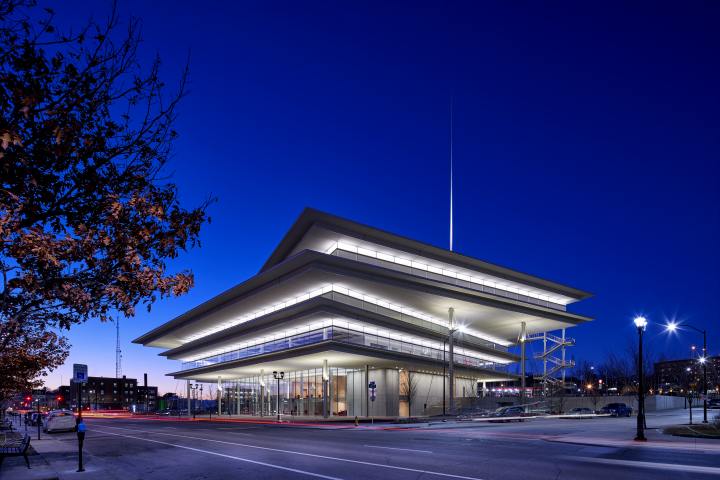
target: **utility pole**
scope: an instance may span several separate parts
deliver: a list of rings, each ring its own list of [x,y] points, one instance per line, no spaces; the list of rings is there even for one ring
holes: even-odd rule
[[[119,315],[116,319],[116,329],[117,333],[116,342],[116,378],[122,378],[121,358],[122,359],[120,343],[119,320]]]

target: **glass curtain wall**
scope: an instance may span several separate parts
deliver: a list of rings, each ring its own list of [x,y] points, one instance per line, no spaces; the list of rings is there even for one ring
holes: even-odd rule
[[[353,396],[360,398],[359,382],[348,382],[348,375],[359,374],[359,370],[329,367],[328,372],[327,392],[323,392],[323,368],[289,372],[285,372],[284,377],[278,382],[272,374],[233,380],[227,380],[222,383],[222,413],[230,415],[259,415],[274,416],[278,415],[278,406],[281,415],[304,416],[323,416],[323,399],[327,396],[328,416],[348,416],[348,403],[352,401]]]

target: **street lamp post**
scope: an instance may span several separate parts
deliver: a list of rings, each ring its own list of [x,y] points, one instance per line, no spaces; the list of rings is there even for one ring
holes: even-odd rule
[[[634,319],[638,332],[639,338],[638,365],[639,387],[638,393],[639,407],[639,411],[637,417],[637,433],[635,441],[646,441],[643,430],[644,424],[644,404],[643,369],[643,360],[642,345],[643,333],[647,325],[647,320],[643,317],[638,317]]]
[[[281,421],[280,404],[280,388],[279,386],[280,380],[284,378],[284,372],[280,372],[274,371],[273,373],[274,377],[277,381],[276,401],[277,409],[277,419],[279,423]]]
[[[699,329],[689,325],[683,324],[679,325],[671,324],[667,327],[671,331],[678,327],[686,327],[694,329],[698,332],[702,333],[703,337],[703,351],[702,356],[699,360],[703,365],[703,386],[701,394],[705,397],[707,396],[707,361],[706,338],[706,331],[700,330]],[[704,414],[702,423],[708,423],[707,416],[707,401],[705,398],[703,412]]]

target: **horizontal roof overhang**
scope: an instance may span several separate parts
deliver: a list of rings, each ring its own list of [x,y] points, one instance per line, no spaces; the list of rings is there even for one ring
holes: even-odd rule
[[[448,328],[435,325],[438,329],[432,330],[400,320],[322,297],[318,297],[260,318],[230,328],[217,333],[163,352],[159,354],[173,360],[181,360],[189,356],[196,357],[223,349],[230,349],[240,342],[246,341],[254,335],[270,336],[295,328],[298,323],[305,325],[318,323],[331,319],[338,319],[345,322],[363,324],[402,335],[412,336],[436,343],[442,343],[447,336]],[[476,343],[467,335],[457,332],[455,336],[458,348],[468,348],[492,357],[499,357],[497,361],[518,362],[522,358],[515,354],[494,349]]]
[[[594,296],[594,294],[572,287],[514,270],[395,234],[311,208],[306,207],[297,219],[260,270],[260,273],[280,264],[295,252],[304,249],[300,245],[312,235],[312,227],[318,225],[330,230],[372,243],[389,247],[461,267],[469,268],[507,279],[566,295],[580,300]]]
[[[272,269],[247,281],[133,341],[144,345],[166,348],[176,348],[195,335],[227,325],[233,320],[264,309],[327,285],[336,285],[440,319],[447,318],[448,308],[453,307],[458,323],[493,337],[510,341],[517,340],[521,322],[526,322],[528,334],[570,327],[593,319],[584,316],[525,303],[399,272],[315,252],[303,252]]]
[[[425,371],[438,374],[443,372],[442,363],[396,352],[384,352],[360,346],[347,345],[329,341],[318,344],[283,351],[241,360],[167,374],[176,379],[194,380],[200,382],[216,382],[219,376],[225,380],[237,379],[260,375],[260,370],[265,370],[265,374],[269,374],[273,371],[281,371],[288,372],[311,369],[321,369],[326,359],[330,368],[336,367],[363,370],[366,365],[370,368],[380,368],[403,369],[412,366],[415,371]],[[487,381],[517,380],[519,376],[514,374],[456,364],[455,369],[456,377],[467,377]]]

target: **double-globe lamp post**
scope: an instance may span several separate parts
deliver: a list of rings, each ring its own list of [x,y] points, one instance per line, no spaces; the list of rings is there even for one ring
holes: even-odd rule
[[[280,380],[284,378],[284,372],[280,372],[274,371],[273,373],[274,377],[277,381],[277,393],[276,397],[277,403],[277,419],[279,423],[281,421],[280,402],[280,388],[279,386]]]
[[[668,330],[673,331],[679,327],[686,327],[691,328],[703,334],[703,352],[702,356],[699,360],[703,365],[703,383],[702,394],[706,399],[707,393],[707,372],[706,331],[702,331],[692,326],[684,324],[677,325],[672,323],[668,325]],[[704,399],[704,407],[703,411],[704,415],[703,423],[708,423],[707,416],[707,401],[708,400]]]
[[[643,358],[642,347],[643,333],[647,325],[647,320],[643,317],[638,317],[634,319],[639,335],[639,347],[637,363],[638,363],[638,375],[639,379],[638,393],[639,409],[637,417],[637,433],[635,441],[646,441],[643,430],[644,426],[644,397],[643,374]]]

